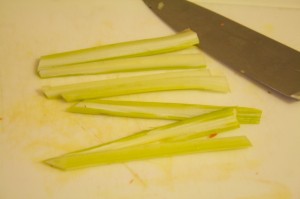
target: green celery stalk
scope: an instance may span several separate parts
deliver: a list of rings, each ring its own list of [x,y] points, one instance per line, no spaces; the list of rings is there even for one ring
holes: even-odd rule
[[[197,139],[187,140],[176,142],[163,142],[140,145],[114,150],[95,152],[81,154],[77,154],[65,155],[49,159],[44,161],[46,164],[58,169],[65,170],[71,170],[89,167],[94,166],[125,162],[139,160],[143,160],[152,158],[171,157],[169,156],[180,155],[208,152],[240,149],[250,147],[251,145],[250,141],[244,136],[237,136],[233,137],[222,138],[204,139]]]
[[[120,80],[118,85],[116,85],[105,87],[101,86],[82,90],[78,90],[62,93],[62,97],[68,102],[75,101],[87,99],[100,98],[117,96],[124,95],[142,93],[163,91],[182,90],[206,90],[218,92],[227,92],[229,91],[225,77],[217,76],[211,77],[213,76],[193,76],[191,77],[180,77],[159,79],[155,78],[151,80],[146,81],[142,81],[129,82],[130,80],[126,78],[126,82]]]
[[[186,77],[195,76],[208,76],[210,75],[210,71],[208,69],[204,68],[205,69],[195,69],[179,71],[166,72],[157,74],[128,77],[122,78],[116,78],[97,81],[76,83],[72,84],[55,86],[45,86],[42,88],[42,92],[49,98],[55,98],[60,97],[62,93],[64,93],[74,91],[79,91],[92,88],[96,88],[107,89],[107,88],[120,85],[120,83],[127,83],[141,81],[145,80],[148,81],[154,79],[156,80],[159,79],[178,77],[182,77],[182,76]]]
[[[85,100],[77,103],[67,109],[67,111],[76,113],[91,114],[102,114],[114,116],[155,119],[182,120],[186,119],[225,108],[229,108],[229,106],[221,106],[205,105],[195,104],[173,103],[152,102],[130,101],[107,100],[97,99],[90,100]],[[237,118],[240,124],[259,124],[262,112],[262,111],[258,109],[247,107],[231,107],[237,109]]]
[[[45,78],[62,76],[73,75],[80,75],[99,74],[103,73],[126,72],[148,70],[176,69],[185,69],[202,68],[206,67],[203,56],[199,54],[177,54],[179,55],[171,54],[162,54],[158,55],[146,56],[138,57],[122,58],[106,60],[103,60],[92,62],[55,66],[51,67],[47,67],[41,68],[38,72],[41,78]]]
[[[210,135],[210,134],[221,133],[234,129],[241,127],[238,121],[237,122],[236,111],[234,108],[226,108],[220,110],[198,116],[179,121],[151,129],[142,131],[129,136],[125,137],[106,143],[95,146],[81,150],[70,153],[69,154],[89,153],[91,152],[109,150],[114,150],[126,147],[160,141],[172,141],[185,140],[203,137]]]
[[[199,41],[196,33],[191,30],[186,30],[176,34],[163,37],[154,38],[132,41],[125,42],[84,49],[66,52],[43,56],[40,59],[38,67],[38,71],[45,67],[49,67],[69,64],[89,62],[93,61],[109,59],[120,57],[129,57],[150,55],[163,53],[170,52],[190,47],[194,45],[199,44]]]
[[[188,70],[182,71],[161,73],[159,74],[143,75],[131,77],[120,78],[80,83],[58,86],[48,86],[42,88],[43,93],[49,98],[53,98],[62,96],[66,101],[72,101],[95,98],[100,98],[139,93],[174,90],[192,89],[197,90],[206,90],[218,92],[229,92],[229,87],[226,78],[223,76],[217,76],[205,75],[208,71],[199,69],[197,70]]]

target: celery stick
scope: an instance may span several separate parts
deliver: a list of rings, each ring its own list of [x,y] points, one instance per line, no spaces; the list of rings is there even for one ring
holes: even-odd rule
[[[208,136],[209,135],[215,133],[222,133],[234,129],[241,127],[236,117],[236,110],[233,108],[227,108],[205,114],[169,124],[152,129],[142,131],[126,137],[106,143],[70,153],[71,154],[88,153],[97,151],[110,150],[114,150],[125,147],[144,144],[152,142],[163,141],[185,140]]]
[[[217,76],[193,76],[191,77],[182,77],[166,78],[162,79],[154,78],[150,80],[146,80],[132,81],[130,79],[118,79],[119,84],[115,85],[104,86],[100,86],[92,88],[67,92],[61,94],[64,99],[69,102],[87,99],[100,98],[132,94],[163,91],[182,90],[205,90],[219,92],[227,92],[229,91],[226,79],[225,77]],[[143,76],[139,77],[143,79]]]
[[[194,45],[199,44],[199,41],[196,33],[190,30],[186,30],[179,33],[173,35],[162,37],[131,41],[113,44],[90,48],[66,52],[43,56],[41,58],[38,67],[38,71],[45,67],[49,67],[53,66],[70,64],[79,63],[89,62],[99,60],[110,59],[118,57],[129,57],[149,55],[157,54],[174,51],[190,47]]]
[[[220,92],[229,92],[229,87],[226,78],[222,76],[213,76],[203,75],[207,73],[207,70],[197,69],[199,70],[188,70],[182,71],[138,76],[121,78],[103,80],[90,82],[86,82],[66,85],[58,86],[51,86],[43,87],[42,90],[48,98],[53,98],[62,96],[66,101],[73,101],[85,99],[107,97],[139,93],[160,91],[189,89],[200,90],[206,90]]]
[[[92,62],[83,63],[57,66],[41,68],[38,72],[40,76],[44,78],[61,76],[74,75],[85,75],[102,73],[125,72],[144,70],[150,70],[173,69],[184,69],[201,68],[206,67],[203,57],[199,54],[180,54],[176,55],[168,54],[160,54],[162,55],[145,56],[141,57],[112,59],[110,60],[103,60]]]
[[[195,104],[173,103],[152,102],[130,101],[105,100],[99,99],[94,99],[92,100],[87,100],[79,102],[67,109],[70,112],[88,114],[102,114],[115,116],[128,117],[155,119],[180,120],[186,119],[225,108],[230,106],[221,106],[205,105]],[[237,118],[240,124],[256,124],[260,122],[261,114],[261,110],[253,108],[245,107],[231,107],[236,108],[237,112]]]
[[[116,150],[111,150],[99,152],[94,152],[81,154],[77,154],[65,155],[49,159],[44,161],[46,164],[58,169],[65,170],[71,170],[89,167],[94,166],[111,164],[116,163],[121,163],[130,161],[150,159],[151,158],[155,158],[168,157],[176,155],[183,155],[188,154],[208,152],[228,150],[233,150],[245,148],[252,146],[250,142],[245,136],[236,136],[234,137],[221,138],[207,139],[198,139],[186,140],[178,142],[166,142],[152,143],[143,145],[139,145],[120,149]]]
[[[173,103],[153,102],[131,101],[106,100],[100,99],[93,99],[91,100],[85,100],[77,103],[67,109],[69,112],[89,114],[103,114],[116,116],[131,117],[143,118],[156,119],[181,120],[188,119],[188,118],[207,113],[221,109],[226,107],[219,106],[199,105],[193,104]]]
[[[88,82],[84,82],[66,85],[52,86],[46,86],[42,88],[43,93],[49,98],[55,98],[60,97],[62,93],[73,91],[81,90],[98,87],[103,87],[101,88],[106,89],[110,86],[111,86],[119,85],[121,80],[121,82],[133,82],[145,80],[152,80],[153,78],[158,79],[177,77],[181,77],[183,76],[187,77],[192,76],[206,76],[210,75],[210,73],[208,69],[199,69],[195,70],[191,69],[191,70],[178,71],[174,71],[166,73],[162,73],[151,75],[147,75],[137,76],[122,78],[117,78],[104,80]]]

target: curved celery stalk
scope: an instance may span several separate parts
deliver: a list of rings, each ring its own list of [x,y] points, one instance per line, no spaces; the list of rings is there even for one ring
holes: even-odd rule
[[[180,120],[186,119],[225,108],[229,108],[229,106],[221,106],[205,105],[195,104],[173,103],[152,102],[130,101],[104,100],[100,99],[95,99],[91,100],[87,100],[79,102],[67,109],[70,112],[80,113],[87,114],[102,114],[115,116],[128,117],[155,119]],[[260,122],[261,115],[262,111],[258,109],[247,107],[231,107],[237,109],[237,118],[240,124],[256,124]]]
[[[199,41],[196,33],[190,30],[186,30],[184,31],[173,35],[162,37],[131,41],[113,44],[90,48],[73,51],[54,54],[50,55],[42,56],[38,66],[38,71],[45,67],[48,67],[62,65],[89,62],[99,60],[110,59],[118,57],[130,57],[139,56],[150,55],[168,52],[174,51],[190,47],[194,45],[199,44]]]
[[[114,85],[110,85],[106,87],[101,86],[80,90],[65,92],[61,94],[63,98],[67,101],[75,101],[87,99],[100,98],[118,96],[132,94],[142,93],[163,91],[182,90],[206,90],[218,92],[227,92],[229,91],[227,83],[226,78],[221,76],[194,76],[190,77],[183,77],[165,78],[161,79],[155,78],[148,80],[131,81],[129,77],[124,83],[123,79],[118,79],[118,84]],[[140,78],[144,78],[141,75]]]
[[[86,82],[66,85],[58,86],[48,86],[41,89],[48,98],[53,98],[61,96],[67,101],[73,101],[85,99],[107,97],[139,93],[160,91],[190,89],[199,90],[207,90],[221,92],[229,92],[229,87],[226,78],[222,76],[217,76],[205,75],[209,71],[200,69],[198,70],[189,70],[176,72],[172,72],[148,75],[111,79],[90,82]]]
[[[141,57],[127,58],[123,58],[83,63],[58,66],[49,67],[41,68],[38,72],[40,76],[44,78],[61,76],[74,75],[84,75],[104,73],[123,72],[137,71],[144,70],[150,70],[173,69],[185,69],[202,68],[206,67],[204,60],[202,56],[198,54],[180,54],[176,55],[166,54],[161,55],[145,56]]]
[[[120,149],[80,154],[76,154],[66,155],[49,159],[43,162],[46,164],[61,170],[71,170],[94,166],[125,162],[137,160],[141,160],[153,158],[170,157],[170,156],[179,155],[208,152],[240,149],[250,147],[251,145],[250,141],[244,136],[237,136],[235,137],[220,138],[208,139],[198,139],[186,140],[178,142],[166,142],[152,143],[148,144],[129,147]]]

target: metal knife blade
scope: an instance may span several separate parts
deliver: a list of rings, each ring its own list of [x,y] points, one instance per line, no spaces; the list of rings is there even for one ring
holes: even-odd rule
[[[300,52],[263,35],[248,28],[225,17],[200,6],[185,0],[143,0],[150,9],[173,29],[178,32],[189,28],[198,33],[200,40],[200,49],[225,65],[261,84],[270,91],[275,91],[280,94],[289,98],[300,100]]]

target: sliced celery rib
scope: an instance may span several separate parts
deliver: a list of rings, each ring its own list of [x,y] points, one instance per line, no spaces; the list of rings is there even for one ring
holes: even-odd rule
[[[181,120],[193,117],[225,108],[227,108],[230,106],[219,106],[205,105],[195,104],[173,103],[151,102],[129,101],[104,100],[100,99],[94,99],[92,100],[87,100],[77,103],[69,108],[68,111],[71,112],[89,114],[102,114],[115,116],[143,118],[158,119],[177,120]],[[237,117],[238,121],[242,124],[256,124],[260,122],[261,115],[262,111],[254,108],[244,107],[232,107],[237,109]]]
[[[103,114],[117,116],[132,117],[143,118],[158,119],[181,120],[187,119],[199,115],[207,113],[218,110],[225,107],[219,106],[198,105],[192,104],[173,103],[153,102],[129,101],[106,100],[100,99],[93,99],[91,100],[85,100],[77,103],[70,107],[67,111],[71,112],[89,114]]]
[[[116,140],[89,148],[74,152],[70,154],[88,153],[98,151],[110,150],[114,150],[126,147],[160,141],[165,140],[165,141],[182,140],[186,140],[196,138],[204,137],[211,134],[216,133],[220,133],[241,127],[236,117],[236,113],[235,109],[231,108],[227,108],[198,116],[169,124],[152,129],[139,132],[129,136]]]
[[[74,75],[84,75],[102,73],[125,72],[144,70],[174,69],[181,69],[202,68],[206,66],[204,60],[202,56],[198,54],[180,54],[176,55],[168,54],[163,54],[161,55],[145,56],[141,57],[127,58],[112,59],[108,60],[103,60],[92,62],[83,63],[66,65],[47,67],[42,68],[38,71],[40,76],[44,78],[61,76]]]
[[[49,86],[42,89],[45,95],[49,98],[53,98],[61,96],[67,101],[73,101],[86,99],[107,97],[140,93],[160,91],[177,90],[206,90],[220,92],[229,92],[229,87],[226,78],[222,76],[203,75],[203,70],[189,70],[185,71],[164,73],[131,77],[112,79],[97,81],[80,83],[60,86]]]
[[[77,63],[81,63],[114,58],[119,57],[127,57],[149,55],[162,53],[174,51],[190,47],[199,43],[199,41],[196,33],[190,30],[186,30],[177,34],[163,37],[132,41],[114,44],[73,51],[55,54],[44,56],[42,56],[39,63],[38,70],[45,67],[70,64]]]
[[[198,139],[186,140],[178,142],[170,142],[150,143],[150,144],[134,146],[116,150],[111,150],[107,151],[78,154],[67,155],[49,159],[43,162],[49,165],[62,170],[70,170],[94,166],[101,165],[109,164],[126,162],[130,161],[154,158],[167,157],[176,155],[180,155],[196,153],[217,151],[238,149],[250,147],[251,145],[250,141],[244,136],[235,136],[237,137],[220,138],[208,139],[204,140],[202,139]]]
[[[193,76],[191,77],[180,77],[160,79],[155,78],[151,80],[138,81],[132,82],[121,82],[120,78],[120,83],[117,85],[105,87],[101,86],[93,88],[62,93],[62,97],[67,101],[75,101],[79,100],[97,98],[110,97],[124,95],[142,93],[162,91],[181,90],[206,90],[220,92],[228,92],[228,88],[226,82],[226,78],[218,76],[214,77],[202,76]]]
[[[43,93],[49,98],[55,98],[60,97],[62,93],[64,93],[74,91],[78,91],[92,88],[107,89],[107,88],[115,86],[120,85],[120,83],[127,83],[146,80],[147,81],[154,79],[157,80],[157,79],[161,79],[186,76],[184,77],[195,76],[206,76],[210,75],[209,70],[205,69],[200,69],[196,70],[190,70],[175,72],[162,73],[153,75],[146,75],[130,77],[122,78],[118,78],[96,81],[88,82],[84,82],[72,84],[55,86],[46,86],[42,88]]]

